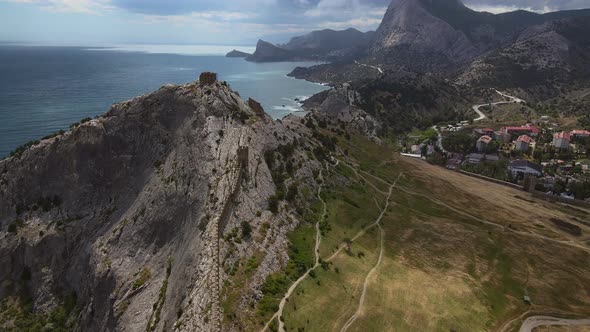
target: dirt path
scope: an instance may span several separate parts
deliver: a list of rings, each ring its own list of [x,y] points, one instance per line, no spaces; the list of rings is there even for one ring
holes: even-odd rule
[[[459,214],[463,215],[481,223],[494,227],[498,228],[504,231],[512,232],[512,233],[544,240],[563,245],[577,248],[585,251],[590,252],[590,248],[589,248],[584,245],[571,241],[558,240],[538,234],[515,230],[507,227],[501,224],[496,223],[473,215],[441,201],[429,195],[417,192],[411,189],[406,187],[402,187],[398,186],[398,189],[412,195],[419,196],[426,198],[431,201],[437,204],[445,207]]]
[[[284,296],[281,300],[278,310],[265,325],[262,331],[266,331],[274,319],[278,317],[279,331],[281,332],[285,332],[284,323],[281,319],[282,314],[287,301],[293,292],[302,281],[306,279],[310,272],[316,268],[320,266],[320,258],[319,251],[321,243],[321,237],[320,224],[326,216],[327,212],[327,205],[321,196],[323,185],[318,187],[317,198],[322,202],[323,206],[323,211],[321,216],[318,220],[315,226],[316,232],[314,251],[315,259],[314,266],[307,270],[305,274],[301,276],[298,280],[293,283]],[[321,179],[323,184],[323,169],[321,169],[319,175],[319,179]],[[335,165],[331,165],[334,167],[338,165],[340,161],[337,161]]]
[[[342,328],[340,332],[346,332],[358,318],[362,310],[363,305],[365,300],[366,294],[367,289],[370,278],[376,271],[380,264],[383,258],[384,250],[384,244],[385,232],[380,223],[387,210],[389,206],[389,201],[399,178],[404,174],[402,172],[398,177],[394,183],[390,186],[386,202],[384,207],[382,210],[380,215],[375,224],[376,224],[380,231],[380,251],[378,259],[375,265],[369,272],[365,278],[362,291],[357,310],[356,311],[345,324]]]
[[[282,322],[281,317],[288,299],[300,283],[306,279],[311,271],[319,267],[319,249],[321,242],[321,233],[319,227],[320,222],[324,219],[327,213],[327,205],[321,197],[321,190],[323,186],[318,189],[318,196],[324,207],[322,216],[316,224],[316,235],[315,256],[316,260],[315,265],[290,286],[287,292],[280,302],[278,311],[273,315],[261,330],[263,332],[268,330],[270,325],[274,319],[278,319],[278,332],[285,332],[284,322]],[[365,234],[367,230],[377,226],[383,231],[380,225],[380,223],[389,205],[389,201],[396,185],[399,179],[403,174],[402,172],[393,184],[390,185],[385,207],[375,222],[357,233],[351,240],[352,243]],[[332,260],[347,246],[341,245],[330,257],[324,261],[329,262]],[[379,265],[382,258],[383,250],[383,240],[384,234],[382,233],[381,251],[378,262],[371,272]],[[364,296],[368,282],[368,277],[367,275],[363,289],[363,303],[364,301]],[[336,160],[336,164],[330,166],[336,167],[340,162],[340,160]],[[359,309],[356,311],[359,312],[363,304],[359,302]],[[375,177],[386,183],[388,182],[377,177]],[[322,178],[322,169],[320,172],[320,178]],[[349,167],[354,168],[349,165]]]
[[[388,193],[376,187],[375,185],[362,175],[360,175],[358,170],[357,169],[346,162],[342,163],[347,166],[349,168],[354,172],[357,179],[364,181],[366,183],[375,190],[375,191],[384,195],[387,195]],[[378,178],[379,181],[385,181],[382,179]],[[385,182],[389,185],[391,185],[389,183]]]
[[[564,319],[555,317],[547,316],[533,316],[526,319],[521,326],[519,332],[532,332],[536,327],[547,326],[570,326],[568,327],[577,326],[590,326],[590,319]]]

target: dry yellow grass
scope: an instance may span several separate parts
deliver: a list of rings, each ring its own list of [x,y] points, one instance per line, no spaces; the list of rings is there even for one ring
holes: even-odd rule
[[[391,259],[385,259],[382,267],[370,285],[366,303],[359,318],[350,330],[355,331],[442,331],[484,331],[491,318],[485,306],[477,297],[468,283],[463,278],[450,275],[427,273],[419,269],[409,267]]]
[[[390,206],[381,223],[385,234],[384,259],[369,278],[365,301],[358,317],[348,331],[500,331],[507,322],[529,311],[544,313],[559,312],[590,316],[590,248],[587,241],[590,228],[579,221],[590,216],[590,211],[539,200],[522,191],[459,174],[414,159],[401,159],[359,140],[363,145],[362,150],[351,150],[351,155],[365,160],[357,162],[357,172],[369,178],[371,173],[390,183],[403,173],[390,200]],[[378,228],[372,228],[353,245],[353,252],[363,251],[366,257],[348,256],[343,252],[335,257],[329,271],[318,269],[316,278],[310,278],[302,283],[285,308],[284,318],[289,331],[303,328],[307,331],[339,331],[357,310],[363,282],[375,264],[379,249]],[[370,180],[379,190],[360,191],[357,183],[348,188],[342,181],[342,174],[332,174],[337,178],[326,178],[333,187],[332,197],[327,197],[329,220],[334,230],[325,237],[323,252],[325,256],[343,236],[351,236],[359,231],[358,226],[377,216],[377,206],[371,202],[377,199],[380,206],[384,206],[382,190],[386,184],[374,178]],[[577,237],[555,226],[552,220],[566,221],[582,227],[585,236]],[[343,194],[359,203],[354,213],[349,213],[350,204],[343,204]],[[523,302],[524,295],[530,295],[533,305]],[[516,331],[518,326],[509,326],[505,331]]]

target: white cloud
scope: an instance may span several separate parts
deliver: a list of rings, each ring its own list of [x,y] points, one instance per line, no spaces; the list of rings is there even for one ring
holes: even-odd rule
[[[366,2],[362,3],[360,0],[320,0],[317,5],[305,11],[303,15],[315,21],[314,29],[344,29],[354,27],[363,30],[375,29],[381,22],[387,8]]]
[[[540,13],[545,13],[557,10],[556,9],[545,6],[541,9],[537,9],[530,7],[523,7],[504,5],[478,5],[475,4],[471,5],[466,5],[471,9],[482,12],[487,12],[495,14],[510,12],[518,10],[523,10]]]
[[[228,21],[250,19],[256,17],[255,13],[238,12],[208,11],[207,11],[208,12],[194,12],[184,15],[142,15],[145,20],[145,23],[156,24],[165,23],[169,23],[178,25],[189,24],[193,25],[197,23],[203,23],[204,20],[208,24],[216,24],[224,21]]]
[[[346,29],[352,27],[362,30],[372,29],[373,28],[381,23],[382,19],[372,18],[355,18],[350,20],[342,21],[327,21],[317,24],[316,28],[323,29],[335,29],[337,30],[342,29]]]
[[[101,14],[102,12],[113,8],[110,4],[110,0],[1,0],[7,2],[20,3],[37,5],[44,9],[51,11],[58,12],[82,13],[91,14]]]

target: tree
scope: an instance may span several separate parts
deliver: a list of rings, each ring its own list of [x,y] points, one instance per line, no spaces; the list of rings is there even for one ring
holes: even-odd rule
[[[247,221],[242,221],[241,224],[242,234],[242,238],[249,238],[252,232],[252,229],[250,225]]]
[[[278,213],[279,201],[278,197],[275,195],[271,196],[270,195],[268,202],[268,210],[272,212],[274,214]]]
[[[428,147],[427,145],[422,145],[421,148],[421,154],[422,156],[426,156],[427,155]]]

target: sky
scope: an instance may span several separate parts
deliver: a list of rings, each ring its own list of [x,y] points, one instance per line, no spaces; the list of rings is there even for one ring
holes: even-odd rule
[[[284,42],[293,36],[320,29],[345,29],[351,27],[364,31],[373,30],[377,28],[391,0],[0,0],[0,42],[20,42],[55,45],[79,45],[83,46],[125,44],[173,44],[254,45],[259,38],[273,42]],[[590,0],[464,0],[465,4],[475,10],[498,13],[520,9],[542,12],[570,9],[590,8]]]

